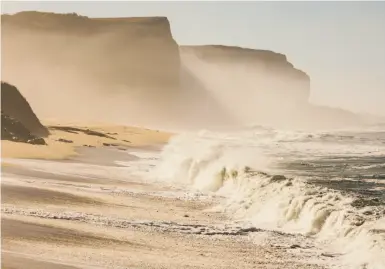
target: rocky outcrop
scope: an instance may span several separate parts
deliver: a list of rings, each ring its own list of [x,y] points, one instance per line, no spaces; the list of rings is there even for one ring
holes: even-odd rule
[[[47,128],[43,126],[35,114],[27,101],[21,94],[18,89],[14,86],[4,82],[1,82],[1,140],[8,140],[16,142],[23,142],[32,144],[45,145],[43,137],[49,136],[49,132]]]
[[[104,86],[104,90],[113,91],[120,87],[142,88],[154,88],[158,89],[178,86],[179,80],[179,59],[178,46],[172,36],[168,19],[164,17],[122,18],[90,18],[73,14],[61,14],[28,11],[9,15],[2,15],[3,67],[6,73],[11,68],[23,65],[23,59],[29,59],[39,66],[44,66],[39,74],[43,77],[55,70],[59,71],[63,82],[68,79],[77,80],[80,75],[84,84],[73,84],[74,87],[78,86],[79,90],[86,82]]]
[[[49,135],[48,129],[44,126],[41,123],[37,117],[26,99],[22,95],[16,87],[12,85],[5,82],[1,82],[1,111],[6,115],[15,120],[21,124],[33,135],[39,137],[45,137]]]
[[[287,59],[285,55],[266,50],[258,50],[238,47],[215,45],[204,45],[202,46],[183,46],[180,48],[182,55],[193,55],[203,62],[215,67],[223,70],[222,79],[228,81],[236,88],[239,93],[248,88],[253,88],[247,94],[250,98],[250,93],[255,93],[255,101],[261,100],[263,102],[285,98],[283,102],[297,104],[299,103],[304,104],[308,102],[310,91],[310,77],[304,72],[295,68]],[[220,69],[216,74],[220,75]]]
[[[32,144],[37,145],[46,145],[45,141],[43,138],[32,135],[26,127],[19,121],[13,118],[1,111],[1,139],[3,140],[7,140],[15,142],[20,142]]]

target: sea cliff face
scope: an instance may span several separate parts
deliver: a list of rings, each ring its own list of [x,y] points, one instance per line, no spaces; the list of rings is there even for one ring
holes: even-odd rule
[[[310,92],[310,78],[306,73],[295,68],[287,59],[285,55],[271,51],[214,45],[206,45],[202,46],[180,46],[181,61],[200,81],[227,111],[232,111],[236,122],[243,124],[263,123],[274,124],[289,120],[293,110],[307,106]]]
[[[237,47],[217,45],[204,45],[200,46],[183,46],[180,48],[182,55],[193,55],[203,62],[224,71],[224,75],[223,79],[228,79],[230,84],[242,86],[244,89],[250,87],[256,95],[257,99],[275,99],[284,97],[286,102],[303,104],[308,102],[310,91],[310,77],[304,72],[295,68],[292,63],[290,63],[285,55],[271,51],[263,50],[259,50]],[[226,73],[233,73],[229,77]],[[241,93],[243,89],[236,89]]]
[[[170,25],[166,17],[96,19],[70,14],[62,14],[31,12],[22,12],[12,15],[2,15],[2,23],[4,64],[7,68],[10,63],[15,63],[15,57],[20,60],[24,57],[30,58],[37,54],[38,58],[34,60],[48,65],[52,68],[59,68],[66,72],[71,72],[75,69],[82,72],[83,76],[93,81],[101,82],[110,86],[119,84],[132,87],[169,87],[178,85],[179,60],[178,47],[171,34]]]
[[[250,124],[287,124],[308,122],[313,123],[321,115],[326,123],[331,115],[337,115],[344,122],[346,117],[339,112],[313,106],[308,101],[310,93],[310,78],[306,73],[294,67],[285,55],[271,51],[218,45],[188,46],[179,46],[173,38],[169,21],[164,17],[120,18],[90,18],[73,14],[63,14],[32,12],[22,12],[12,15],[2,15],[2,78],[17,85],[39,116],[46,118],[64,118],[70,120],[86,120],[145,125],[170,123],[175,126],[201,128]]]
[[[11,15],[2,15],[2,78],[13,83],[23,90],[23,94],[43,118],[63,118],[67,119],[109,121],[117,118],[120,123],[123,117],[128,119],[151,118],[167,118],[174,101],[175,92],[179,90],[180,76],[180,62],[178,46],[172,36],[169,21],[164,17],[126,18],[90,18],[73,14],[62,14],[35,12],[22,12]]]

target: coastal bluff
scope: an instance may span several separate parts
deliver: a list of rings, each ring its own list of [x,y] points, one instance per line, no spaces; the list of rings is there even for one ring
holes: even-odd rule
[[[169,20],[165,17],[111,18],[91,18],[73,13],[66,14],[27,11],[9,15],[1,15],[2,29],[2,78],[7,81],[11,81],[21,89],[22,93],[42,118],[56,118],[68,120],[74,119],[88,121],[119,122],[134,120],[143,124],[168,118],[172,110],[176,93],[180,87],[180,66],[179,47],[172,35]]]
[[[74,13],[66,14],[49,13],[32,11],[25,11],[10,15],[1,15],[3,41],[2,52],[6,75],[10,76],[25,66],[25,59],[38,65],[41,71],[60,71],[62,79],[77,74],[81,75],[84,84],[90,83],[108,85],[110,91],[120,86],[136,88],[163,88],[178,87],[179,79],[179,58],[178,45],[172,37],[169,20],[165,17],[113,18],[91,18]]]
[[[221,45],[179,45],[173,37],[169,20],[165,17],[99,18],[91,18],[73,13],[65,14],[26,11],[11,15],[1,14],[2,32],[2,78],[15,84],[41,118],[48,118],[85,121],[95,121],[154,126],[186,127],[205,128],[215,126],[242,126],[250,124],[283,124],[291,126],[293,122],[308,125],[318,124],[317,118],[328,124],[331,117],[339,125],[347,120],[355,122],[355,115],[324,107],[319,107],[310,103],[311,80],[309,75],[295,66],[286,55],[273,51]]]
[[[246,124],[255,123],[282,127],[307,128],[339,127],[358,124],[362,121],[356,114],[341,109],[312,104],[309,100],[311,89],[311,78],[307,73],[297,68],[291,63],[286,55],[272,51],[220,45],[193,45],[191,46],[180,46],[181,61],[184,65],[214,97],[225,111],[231,111],[235,122]]]
[[[205,64],[218,69],[218,76],[222,70],[225,79],[231,80],[231,83],[245,89],[250,87],[253,94],[256,94],[256,100],[261,98],[275,100],[281,97],[285,97],[285,101],[295,103],[296,105],[307,103],[310,95],[310,78],[308,74],[294,67],[294,65],[288,61],[287,57],[283,54],[267,50],[253,49],[233,46],[215,45],[200,45],[196,46],[180,46],[181,55],[190,56],[194,56]],[[236,91],[242,92],[242,88]]]

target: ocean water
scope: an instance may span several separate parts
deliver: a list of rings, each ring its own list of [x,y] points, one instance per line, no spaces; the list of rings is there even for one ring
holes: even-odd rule
[[[265,236],[257,235],[249,239],[261,244],[292,244],[304,258],[321,261],[333,268],[366,269],[385,269],[385,126],[363,130],[326,131],[322,132],[284,131],[258,126],[228,132],[214,132],[204,131],[194,134],[182,134],[175,137],[164,148],[158,162],[151,171],[152,176],[157,179],[221,197],[222,201],[214,210],[224,212],[235,222],[248,224],[266,231]]]
[[[88,180],[82,184],[84,189],[97,193],[117,193],[142,192],[144,190],[118,187],[104,188],[92,184],[96,180],[112,179],[122,181],[139,182],[155,180],[173,187],[163,191],[156,191],[156,195],[187,199],[212,200],[220,203],[209,210],[222,212],[228,216],[235,226],[257,227],[259,232],[249,234],[247,239],[289,254],[286,262],[290,263],[293,257],[334,269],[385,269],[385,125],[361,130],[327,131],[322,132],[286,131],[257,126],[231,131],[188,133],[174,136],[159,154],[158,150],[137,149],[117,154],[109,149],[92,149],[83,161],[4,160],[38,172],[53,173],[57,175],[83,177]],[[21,175],[14,175],[8,166],[9,173],[2,173],[2,183],[16,184]],[[49,184],[43,179],[30,178],[38,184]],[[78,215],[73,212],[72,218],[77,219]]]

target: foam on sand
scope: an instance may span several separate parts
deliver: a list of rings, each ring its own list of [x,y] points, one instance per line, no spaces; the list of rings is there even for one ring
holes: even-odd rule
[[[196,136],[192,135],[183,135],[173,138],[165,148],[162,154],[162,161],[155,170],[155,175],[158,179],[188,184],[197,189],[218,194],[226,197],[225,202],[218,208],[238,220],[252,223],[259,228],[303,235],[314,240],[315,244],[327,255],[335,256],[345,268],[356,268],[379,269],[385,268],[384,205],[356,207],[355,203],[356,197],[340,191],[334,190],[311,183],[306,177],[290,177],[276,174],[276,170],[273,165],[276,160],[282,158],[290,158],[290,154],[284,155],[279,155],[279,150],[269,154],[269,148],[279,148],[282,152],[287,149],[281,141],[286,140],[292,140],[287,145],[291,150],[291,156],[302,149],[294,142],[303,141],[306,136],[288,133],[286,139],[282,139],[282,134],[263,139],[261,135],[257,136],[251,132],[242,134],[217,135],[209,133],[202,133]],[[379,148],[375,145],[363,145],[359,147],[346,147],[342,145],[337,150],[339,154],[348,153],[352,154],[372,147],[372,155],[384,153],[383,148]],[[330,147],[315,144],[309,149],[320,154],[332,154]]]

